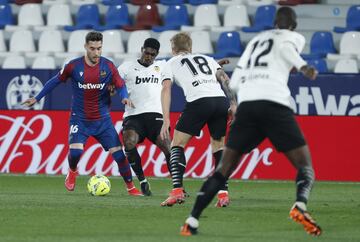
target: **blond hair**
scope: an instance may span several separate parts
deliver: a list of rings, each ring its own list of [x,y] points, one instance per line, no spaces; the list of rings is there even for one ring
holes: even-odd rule
[[[177,53],[185,51],[186,52],[191,52],[192,46],[192,40],[188,33],[182,32],[180,32],[172,37],[170,41],[171,41],[172,45],[172,50]]]

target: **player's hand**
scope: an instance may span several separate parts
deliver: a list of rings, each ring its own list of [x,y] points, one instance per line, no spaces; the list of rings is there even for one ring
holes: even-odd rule
[[[229,59],[227,59],[223,58],[225,59],[221,59],[217,61],[220,66],[222,66],[230,63]]]
[[[167,119],[167,121],[165,121],[165,118],[160,132],[160,138],[163,140],[170,140],[170,132],[169,134],[170,123]]]
[[[38,101],[33,97],[28,99],[22,103],[20,104],[26,106],[27,107],[31,107]]]
[[[312,80],[315,80],[318,74],[318,71],[312,66],[306,65],[302,67],[301,67],[300,71],[304,74],[303,75]]]
[[[114,96],[116,93],[115,85],[114,84],[110,84],[107,86],[107,90],[110,92],[110,96]]]
[[[123,104],[129,106],[127,107],[135,108],[135,107],[131,100],[127,98],[125,98],[121,101],[122,103]]]
[[[235,119],[235,116],[237,108],[237,104],[235,103],[231,103],[229,108],[228,110],[229,120],[230,122]]]

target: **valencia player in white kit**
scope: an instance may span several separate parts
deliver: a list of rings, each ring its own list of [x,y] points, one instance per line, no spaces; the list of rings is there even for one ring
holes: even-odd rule
[[[125,153],[133,170],[139,179],[142,193],[146,196],[151,196],[150,185],[146,179],[142,168],[141,159],[136,147],[137,144],[142,142],[146,138],[158,146],[165,156],[167,163],[170,161],[170,138],[162,139],[159,137],[163,121],[160,96],[162,87],[161,80],[161,73],[165,65],[166,61],[162,60],[154,60],[159,52],[160,44],[155,38],[147,38],[141,48],[141,55],[140,59],[132,61],[127,61],[120,65],[118,69],[120,75],[125,81],[129,95],[135,108],[125,107],[123,126],[123,140],[125,148]]]
[[[237,166],[241,156],[249,152],[262,142],[265,138],[269,138],[272,143],[278,151],[283,152],[297,171],[296,182],[296,197],[295,202],[290,211],[290,218],[303,225],[306,232],[314,236],[319,236],[322,230],[307,211],[307,204],[314,181],[314,171],[312,165],[311,156],[303,135],[295,119],[290,104],[290,91],[287,85],[290,72],[294,67],[309,79],[316,79],[317,71],[306,63],[299,55],[305,44],[305,37],[293,31],[297,25],[295,12],[289,7],[278,8],[275,21],[275,30],[264,31],[253,38],[248,44],[231,78],[230,87],[237,92],[239,104],[234,121],[231,126],[228,138],[221,162],[216,171],[203,185],[198,195],[190,215],[181,229],[181,234],[186,236],[196,234],[199,224],[200,215],[226,181],[232,172]]]
[[[220,160],[224,146],[229,106],[229,101],[226,96],[230,99],[230,110],[235,114],[236,104],[235,95],[233,95],[228,86],[229,78],[218,63],[213,58],[200,54],[192,54],[192,41],[189,35],[185,33],[179,33],[172,37],[171,42],[172,50],[174,57],[167,61],[166,65],[162,73],[162,83],[163,87],[161,95],[161,99],[164,121],[161,131],[161,137],[166,140],[169,136],[170,118],[171,87],[174,82],[183,89],[186,100],[186,105],[176,125],[171,146],[171,166],[170,170],[173,188],[168,197],[165,201],[161,203],[161,206],[172,206],[177,203],[183,203],[185,199],[183,187],[183,177],[186,166],[186,161],[184,153],[184,148],[191,138],[199,135],[202,128],[207,124],[211,138],[210,142],[216,165]],[[225,182],[218,194],[218,198],[217,207],[224,207],[229,205],[229,199]]]

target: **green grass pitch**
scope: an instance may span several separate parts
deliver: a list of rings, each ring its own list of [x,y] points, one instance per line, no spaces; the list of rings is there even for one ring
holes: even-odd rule
[[[291,221],[287,216],[294,199],[295,187],[294,182],[258,181],[230,181],[231,205],[227,208],[214,208],[214,200],[210,207],[206,209],[200,221],[199,235],[191,237],[180,237],[179,232],[180,227],[189,213],[194,201],[195,195],[203,181],[191,179],[185,180],[185,186],[191,197],[187,199],[185,204],[172,207],[160,207],[160,202],[166,198],[171,186],[171,179],[150,179],[153,193],[153,197],[131,197],[126,194],[124,184],[121,178],[110,177],[112,188],[111,193],[104,197],[94,197],[87,194],[86,183],[89,177],[83,176],[78,178],[76,191],[71,193],[65,191],[63,183],[64,176],[33,176],[7,175],[1,174],[0,179],[0,242],[95,242],[130,241],[139,242],[152,241],[156,242],[163,241],[169,242],[184,241],[207,241],[273,242],[308,241],[345,242],[360,242],[360,183],[352,183],[316,182],[308,208],[323,229],[323,235],[317,238],[311,237],[305,233],[301,226]]]

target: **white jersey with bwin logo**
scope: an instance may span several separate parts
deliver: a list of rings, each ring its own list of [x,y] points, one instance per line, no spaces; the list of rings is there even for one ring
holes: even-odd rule
[[[237,91],[238,98],[238,102],[258,100],[267,100],[276,102],[284,105],[290,107],[290,91],[287,85],[290,72],[294,66],[298,70],[307,63],[299,56],[305,45],[305,38],[298,33],[288,30],[283,29],[281,30],[271,30],[263,32],[254,37],[248,44],[244,52],[239,61],[230,81],[230,87]]]
[[[136,60],[132,61],[128,61],[119,66],[118,70],[120,75],[124,80],[129,94],[129,98],[132,102],[136,108],[125,106],[125,110],[124,117],[145,113],[153,112],[162,114],[161,99],[161,92],[162,86],[161,77],[161,73],[166,62],[167,61],[156,61],[151,65],[147,67],[143,66]]]
[[[171,58],[167,63],[162,74],[162,80],[170,79],[173,83],[174,82],[182,88],[187,102],[191,102],[198,99],[205,97],[212,97],[225,96],[220,84],[217,80],[216,75],[216,71],[221,68],[219,64],[212,58],[201,54],[181,54]]]

